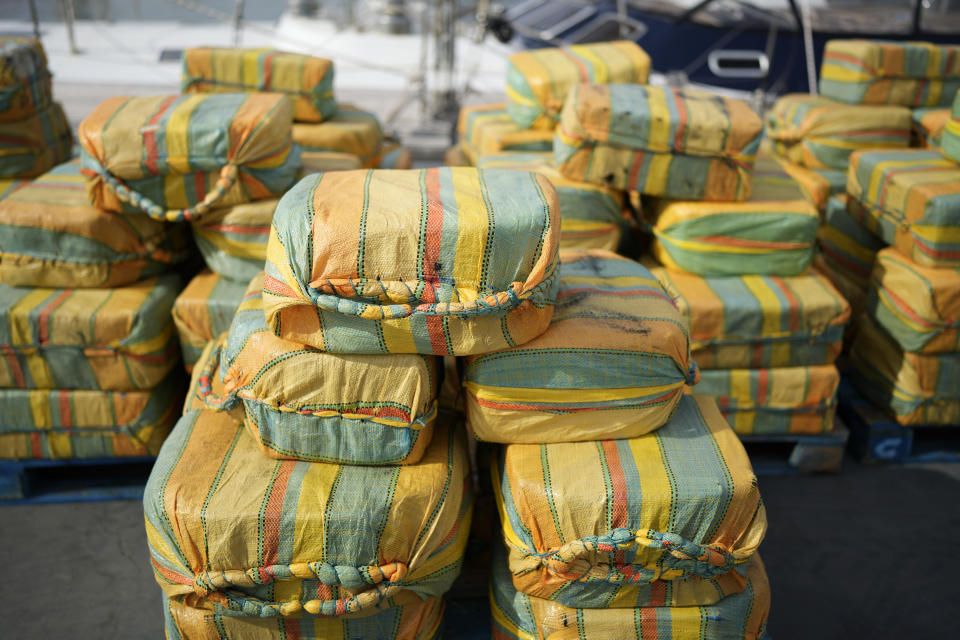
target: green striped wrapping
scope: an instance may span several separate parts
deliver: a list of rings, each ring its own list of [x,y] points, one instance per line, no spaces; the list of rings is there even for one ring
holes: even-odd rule
[[[227,279],[209,271],[204,271],[194,277],[177,297],[171,311],[173,321],[178,334],[185,366],[189,372],[198,360],[206,345],[228,330],[234,315],[242,301],[247,287],[247,283]]]
[[[25,185],[31,182],[28,180],[5,178],[0,179],[0,200],[4,199]]]
[[[47,67],[47,61],[42,43],[37,39],[17,37],[0,38],[0,122],[17,121],[28,117],[35,112],[48,106],[52,101],[51,75]]]
[[[832,270],[842,270],[866,287],[878,251],[886,246],[885,242],[874,234],[858,221],[863,215],[862,208],[857,201],[848,199],[845,195],[833,197],[829,200],[822,225],[818,231],[817,237],[820,250]]]
[[[189,245],[186,227],[154,220],[144,216],[131,216],[103,211],[90,205],[78,161],[72,161],[54,168],[0,201],[0,280],[15,286],[62,287],[112,287],[126,285],[141,279],[161,274],[186,257]]]
[[[913,128],[913,142],[912,146],[930,148],[939,148],[945,128],[951,117],[951,109],[937,107],[935,108],[918,108],[912,110]]]
[[[941,144],[941,148],[944,154],[956,161],[960,163],[960,90],[958,90],[952,106],[950,119],[945,126],[942,136]]]
[[[0,458],[52,459],[122,457],[155,455],[179,416],[183,390],[182,374],[174,371],[152,390],[121,392],[82,390],[42,390],[0,389],[0,404],[4,409],[0,414]]]
[[[45,389],[135,390],[154,388],[178,362],[178,346],[171,317],[171,308],[181,285],[178,275],[169,274],[122,287],[107,289],[70,289],[16,288],[0,283],[0,350],[4,356],[0,374],[0,388]]]
[[[206,264],[211,270],[225,278],[245,284],[263,270],[271,223],[278,199],[268,199],[213,210],[200,221],[191,224],[195,241]]]
[[[72,151],[73,138],[69,124],[60,103],[53,102],[40,110],[35,112],[21,120],[9,122],[0,122],[0,178],[31,178],[39,175],[70,158]]]

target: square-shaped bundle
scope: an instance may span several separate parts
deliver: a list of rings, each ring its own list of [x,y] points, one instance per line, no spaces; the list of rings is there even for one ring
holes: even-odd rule
[[[227,403],[237,397],[244,407],[246,423],[268,457],[346,464],[384,465],[417,463],[429,444],[436,419],[440,369],[437,357],[417,354],[371,355],[331,354],[280,338],[269,330],[264,319],[261,275],[251,282],[220,353],[211,353],[206,374],[222,378]]]
[[[848,105],[820,96],[804,94],[790,94],[779,98],[766,115],[766,135],[771,141],[775,152],[793,162],[812,169],[846,170],[850,153],[858,149],[893,148],[910,146],[912,119],[909,108],[893,105]]]
[[[845,195],[839,195],[831,198],[828,204],[822,225],[817,234],[818,243],[825,262],[830,265],[830,272],[842,271],[848,278],[857,283],[865,293],[878,251],[887,246],[884,241],[861,224],[860,220],[864,219],[865,213],[858,201],[850,199]]]
[[[871,280],[867,303],[867,308],[873,320],[880,326],[906,351],[928,353],[960,352],[960,269],[934,269],[917,265],[891,247],[878,252]]]
[[[379,121],[374,113],[362,110],[355,106],[346,104],[339,104],[335,114],[320,123],[294,123],[292,127],[292,138],[295,143],[299,144],[304,152],[314,153],[319,152],[331,152],[348,153],[359,158],[363,167],[374,168],[379,158],[380,150],[384,140],[384,135]]]
[[[611,41],[576,45],[570,47],[533,49],[510,55],[507,73],[507,111],[514,122],[523,129],[553,129],[569,92],[575,85],[583,83],[605,84],[610,83],[630,83],[643,84],[647,82],[651,66],[650,58],[645,51],[632,41]]]
[[[89,181],[88,188],[92,204],[104,210],[145,214],[170,221],[199,218],[212,208],[277,197],[293,183],[299,164],[299,149],[291,140],[292,104],[281,94],[224,93],[110,98],[101,103],[80,125],[81,165]]]
[[[320,122],[332,116],[338,110],[333,91],[334,69],[332,60],[319,57],[267,49],[198,47],[186,49],[183,54],[181,89],[183,93],[227,92],[231,93],[254,92],[280,93],[289,97],[293,104],[293,116],[299,122]]]
[[[578,251],[561,251],[560,284],[552,322],[544,333],[527,343],[506,350],[467,358],[463,378],[468,426],[479,440],[513,443],[562,442],[636,437],[662,426],[672,414],[680,400],[685,383],[695,380],[696,370],[691,356],[687,323],[653,275],[641,264],[608,252],[596,250]]]
[[[819,91],[823,96],[850,104],[887,104],[914,107],[949,106],[954,95],[960,87],[960,45],[937,45],[925,42],[899,42],[859,39],[829,40],[825,47],[820,72]]]
[[[2,37],[0,41],[0,122],[6,122],[23,120],[50,105],[53,100],[52,96],[51,75],[47,67],[47,61],[41,41],[37,39],[18,37]]]
[[[190,247],[186,228],[169,224],[143,216],[126,215],[103,211],[92,206],[87,197],[85,180],[80,171],[79,162],[75,160],[54,168],[0,200],[0,281],[15,286],[51,287],[117,287],[165,272],[185,258]]]
[[[942,135],[941,146],[943,153],[956,162],[960,163],[960,90],[958,90],[952,106],[950,118],[944,126]]]
[[[571,180],[559,173],[553,165],[552,153],[513,152],[481,156],[475,165],[482,169],[510,169],[535,172],[547,177],[556,190],[561,215],[560,248],[604,249],[614,252],[617,248],[627,221],[624,215],[624,195],[621,191],[590,183]]]
[[[0,388],[124,391],[153,388],[179,363],[177,339],[171,319],[171,309],[181,285],[178,275],[168,274],[122,287],[107,289],[65,289],[13,287],[0,283],[0,350],[4,352],[6,365],[0,369]]]
[[[891,336],[865,314],[858,321],[858,330],[850,351],[850,360],[854,370],[853,380],[863,395],[879,406],[884,407],[903,425],[960,425],[960,369],[960,352],[933,354],[916,353],[903,350]]]
[[[493,556],[490,601],[492,613],[492,640],[593,640],[667,638],[671,640],[701,640],[706,639],[759,640],[766,638],[765,629],[770,606],[770,588],[764,566],[758,554],[746,566],[746,585],[741,592],[708,605],[672,606],[661,598],[652,604],[620,608],[575,608],[518,591],[512,581],[503,551],[497,548]],[[670,590],[668,581],[657,581],[653,588],[660,595]]]
[[[572,179],[596,183],[623,190],[639,191],[644,194],[684,200],[732,201],[746,199],[750,194],[752,170],[763,127],[762,121],[745,102],[697,90],[683,90],[632,84],[600,85],[583,84],[573,87],[564,106],[554,140],[555,163],[560,172]]]
[[[275,214],[267,254],[264,304],[268,325],[276,335],[330,352],[347,353],[419,353],[457,356],[495,351],[527,342],[548,328],[558,283],[558,248],[560,217],[555,189],[545,177],[530,172],[465,168],[435,168],[419,170],[383,170],[332,172],[305,177],[281,199]]]
[[[440,636],[443,621],[444,603],[442,598],[430,598],[423,601],[417,600],[363,617],[345,617],[304,616],[279,619],[242,617],[193,607],[180,601],[171,601],[164,596],[163,605],[165,637],[170,639],[215,638],[247,638],[252,639],[281,637],[302,640],[329,640],[333,638],[391,640],[431,640]]]
[[[553,129],[534,129],[522,128],[513,121],[507,111],[504,103],[469,105],[461,108],[457,122],[458,144],[457,148],[461,151],[470,165],[476,165],[479,157],[504,152],[552,152],[553,144]]]
[[[33,178],[68,160],[72,153],[73,139],[69,123],[59,102],[52,102],[44,107],[19,121],[0,122],[0,178]]]
[[[357,616],[438,597],[448,590],[459,573],[470,528],[472,490],[463,431],[446,424],[438,428],[419,465],[365,467],[266,458],[234,412],[192,410],[184,414],[162,448],[143,494],[146,529],[154,575],[169,600],[216,613],[249,618],[332,617]]]
[[[719,369],[703,370],[699,383],[691,390],[695,393],[710,396],[716,400],[721,412],[735,432],[742,435],[753,434],[781,434],[796,433],[815,434],[832,430],[836,406],[836,396],[840,378],[837,368],[833,365],[785,367],[763,369]]]
[[[930,148],[940,148],[943,133],[951,116],[951,108],[920,108],[912,110],[914,146]]]
[[[127,457],[156,455],[179,416],[184,382],[176,372],[172,372],[153,389],[123,392],[86,390],[0,389],[0,404],[5,409],[0,414],[0,458],[41,459]]]
[[[238,307],[242,303],[248,283],[229,279],[206,269],[193,278],[177,297],[171,309],[172,319],[177,331],[186,369],[191,371],[207,344],[217,338],[228,330]]]
[[[845,194],[846,189],[847,174],[846,167],[844,170],[810,169],[794,163],[789,162],[782,158],[777,158],[784,171],[793,178],[808,200],[814,204],[821,212],[825,209],[830,198],[835,195]]]
[[[653,266],[652,271],[689,321],[692,355],[701,369],[750,369],[831,364],[840,353],[843,330],[850,318],[850,307],[825,276],[814,271],[795,277],[751,276],[733,277],[704,277]]]
[[[575,608],[629,608],[659,604],[670,606],[708,605],[744,589],[746,567],[767,531],[766,515],[752,468],[743,446],[718,411],[713,399],[700,396],[684,396],[671,420],[660,429],[639,438],[572,443],[514,444],[504,447],[491,469],[513,583],[520,592]],[[670,582],[666,590],[660,581]]]
[[[654,256],[666,267],[707,276],[727,276],[751,274],[794,276],[806,270],[813,259],[816,235],[820,222],[818,209],[806,199],[797,184],[771,156],[759,155],[755,167],[751,195],[747,201],[727,203],[648,199],[645,208],[653,222],[652,231],[655,237],[651,249]]]
[[[867,217],[862,223],[917,264],[939,268],[955,268],[960,266],[960,166],[934,149],[889,151],[856,152],[851,157],[847,188],[848,194],[862,205]]]
[[[214,272],[228,279],[246,283],[263,270],[271,222],[279,199],[267,199],[212,210],[200,220],[191,224],[195,241],[206,265]]]

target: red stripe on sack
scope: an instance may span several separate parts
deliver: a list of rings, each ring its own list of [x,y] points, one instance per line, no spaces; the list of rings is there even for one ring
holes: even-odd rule
[[[493,401],[481,399],[474,396],[478,404],[483,407],[489,408],[511,410],[526,410],[557,411],[561,405],[553,404],[514,403]],[[641,402],[634,404],[634,408],[641,408],[650,405],[655,405],[678,394],[682,394],[682,389],[675,389]],[[562,408],[563,413],[583,413],[594,411],[606,410],[609,407],[601,406],[596,407],[576,408]]]
[[[41,310],[38,316],[38,340],[39,344],[44,345],[48,343],[49,337],[49,319],[54,310],[58,307],[72,294],[72,290],[64,290]]]
[[[280,468],[271,490],[271,494],[268,500],[264,515],[263,528],[263,564],[268,566],[278,564],[278,554],[280,530],[280,525],[282,517],[282,508],[289,480],[296,461],[288,460],[280,463]]]
[[[627,183],[628,188],[637,186],[637,182],[640,166],[641,168],[644,156],[644,151],[636,151],[633,156],[629,172],[628,185]]]
[[[586,83],[590,82],[589,71],[585,63],[568,50],[562,48],[557,49],[575,64],[580,74],[580,80],[582,83]]]
[[[914,239],[914,246],[922,252],[927,255],[941,259],[952,259],[950,260],[960,259],[960,250],[936,250],[928,246],[917,241],[916,236]]]
[[[651,604],[651,607],[644,607],[640,608],[640,614],[641,618],[640,627],[640,640],[658,640],[657,620],[656,611]]]
[[[73,426],[70,398],[70,391],[60,391],[58,394],[58,401],[60,414],[60,418],[62,426],[68,428]]]
[[[887,289],[886,293],[893,301],[901,312],[920,325],[927,327],[936,327],[936,324],[925,319],[918,315],[911,307],[911,306],[898,296],[891,290]]]
[[[272,63],[274,55],[273,53],[267,53],[264,58],[264,70],[263,91],[267,92],[271,92],[272,74]]]
[[[16,357],[15,351],[11,345],[0,345],[0,348],[6,357],[11,370],[11,374],[14,380],[14,383],[17,388],[25,388],[26,386],[25,376]]]
[[[151,562],[155,571],[166,579],[174,583],[195,586],[194,580],[192,578],[176,573],[161,565],[153,558],[151,558]]]
[[[333,600],[333,592],[331,587],[322,583],[318,583],[317,590],[317,598],[323,601],[328,601]]]
[[[788,320],[789,331],[794,332],[798,331],[799,327],[799,315],[800,307],[798,299],[786,285],[782,278],[774,277],[772,279],[784,294],[788,301],[789,309]]]
[[[892,169],[884,172],[880,190],[877,201],[877,206],[881,208],[885,208],[885,204],[888,187],[893,181],[893,177],[903,173],[926,172],[930,171],[934,172],[943,170],[944,166],[937,166],[922,165],[918,166],[913,166],[903,167],[896,169]]]
[[[180,97],[177,95],[171,95],[162,102],[158,110],[150,119],[147,123],[146,129],[143,133],[143,140],[145,156],[145,164],[149,171],[155,175],[159,173],[159,169],[157,163],[159,153],[157,147],[155,125],[160,120],[171,104]]]
[[[685,102],[677,89],[671,89],[677,109],[678,117],[678,124],[674,140],[674,150],[678,152],[683,151],[682,143],[685,137],[689,117],[688,112],[685,106]]]
[[[439,281],[436,268],[439,262],[440,247],[442,239],[443,222],[444,216],[443,205],[440,194],[439,169],[433,168],[425,170],[425,180],[427,204],[427,218],[425,227],[424,248],[422,272],[426,284],[420,297],[423,302],[437,302],[436,293],[432,285]],[[441,271],[444,266],[450,268],[454,265],[441,265]]]
[[[857,66],[871,74],[876,74],[876,72],[873,68],[869,66],[863,61],[855,57],[845,54],[834,52],[824,52],[824,60],[834,60],[842,62],[846,62]]]
[[[198,172],[194,174],[194,188],[198,202],[202,202],[206,197],[207,193],[206,174],[202,172]]]
[[[300,298],[300,294],[284,283],[268,275],[264,279],[263,291],[274,294],[292,298]]]
[[[612,505],[612,528],[623,528],[628,525],[627,485],[615,440],[603,440],[601,444],[607,463],[608,470],[610,475],[613,504]]]
[[[621,297],[631,296],[661,298],[667,300],[671,299],[665,294],[660,292],[642,289],[636,289],[613,291],[603,290],[591,287],[578,287],[564,290],[557,294],[557,299],[562,298],[581,293],[592,293],[598,295],[620,296]]]
[[[283,620],[284,630],[287,640],[301,640],[300,625],[300,619],[286,618]]]
[[[42,458],[42,446],[40,436],[40,434],[36,432],[30,432],[30,438],[31,454],[33,458],[37,459]]]
[[[755,343],[752,350],[753,352],[752,368],[758,368],[761,366],[760,364],[763,360],[764,347],[762,343]]]
[[[441,355],[451,355],[447,350],[447,344],[446,337],[443,325],[443,320],[442,316],[432,315],[426,317],[426,325],[431,345],[432,354]]]
[[[705,236],[693,239],[720,245],[727,246],[755,248],[786,249],[801,248],[809,246],[809,243],[797,242],[763,241],[714,235],[715,236]]]
[[[767,396],[769,388],[769,369],[758,369],[757,386],[757,397],[756,404],[761,405],[767,404]]]

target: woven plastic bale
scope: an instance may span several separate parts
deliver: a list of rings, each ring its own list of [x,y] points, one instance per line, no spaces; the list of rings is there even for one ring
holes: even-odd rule
[[[440,367],[437,357],[416,354],[376,355],[329,354],[277,337],[267,329],[262,308],[263,275],[253,279],[235,316],[227,338],[207,365],[209,377],[219,376],[224,383],[223,403],[241,402],[245,410],[245,421],[267,457],[365,465],[417,464],[430,442],[436,421]]]
[[[558,280],[559,215],[556,192],[547,179],[532,173],[461,168],[437,168],[420,170],[380,170],[323,173],[305,178],[283,197],[275,214],[267,253],[264,305],[268,326],[279,336],[331,352],[366,354],[401,353],[460,355],[488,352],[527,342],[544,331],[550,322]]]
[[[292,140],[299,145],[304,152],[335,152],[346,153],[359,157],[363,167],[373,168],[376,164],[379,152],[384,140],[384,135],[379,121],[374,113],[362,110],[353,105],[339,104],[335,114],[320,123],[295,123],[292,128]]]
[[[0,388],[124,391],[152,389],[179,363],[179,349],[171,315],[171,308],[182,283],[176,274],[166,275],[111,289],[66,289],[13,287],[0,283],[0,346],[6,357],[7,366],[0,370]]]
[[[197,246],[207,266],[214,272],[225,278],[245,284],[263,270],[271,222],[279,199],[270,199],[215,209],[191,226]]]
[[[509,570],[518,591],[574,608],[630,608],[660,604],[671,606],[708,605],[744,589],[746,568],[766,533],[767,519],[750,461],[738,438],[720,414],[713,399],[700,396],[684,396],[671,420],[661,428],[639,438],[572,443],[512,444],[502,449],[492,471],[503,536],[507,546]]]
[[[194,277],[177,297],[171,310],[172,318],[178,334],[184,362],[187,371],[192,371],[206,345],[228,330],[237,309],[243,301],[248,282],[230,280],[210,271],[204,271]]]
[[[893,105],[848,105],[820,96],[804,94],[789,94],[778,99],[766,115],[766,135],[772,141],[775,152],[793,162],[812,169],[847,170],[850,153],[857,149],[904,148],[910,146],[912,119],[909,108]]]
[[[530,152],[513,152],[481,156],[476,163],[479,169],[510,169],[535,172],[547,177],[556,189],[561,215],[560,247],[564,249],[601,249],[614,251],[618,248],[624,229],[628,223],[624,215],[624,194],[619,191],[590,183],[574,181],[566,178],[553,167],[551,154]]]
[[[864,215],[862,208],[857,201],[851,200],[845,195],[839,195],[830,199],[825,214],[823,224],[819,230],[817,236],[820,249],[826,261],[831,267],[831,271],[841,270],[858,283],[861,289],[866,289],[878,252],[886,246],[885,242],[862,225],[859,221]]]
[[[552,152],[553,142],[553,129],[531,129],[520,127],[511,118],[504,103],[494,103],[481,105],[468,105],[461,108],[457,122],[458,148],[465,157],[466,164],[476,166],[479,158],[487,155],[506,152]]]
[[[698,394],[710,396],[716,400],[722,414],[736,433],[741,435],[764,434],[816,434],[833,430],[836,407],[836,397],[840,378],[837,368],[832,364],[804,367],[786,367],[763,369],[719,369],[703,370],[699,384],[693,389]]]
[[[187,256],[189,245],[186,228],[143,217],[102,211],[90,205],[78,161],[71,161],[55,168],[0,199],[0,281],[15,286],[48,287],[113,287],[126,285],[167,271]]]
[[[401,145],[399,141],[391,137],[386,137],[374,162],[374,167],[382,169],[399,169],[404,170],[413,168],[413,158],[410,150]]]
[[[687,323],[652,274],[642,265],[608,252],[563,250],[561,256],[560,286],[553,318],[547,332],[527,343],[504,351],[467,358],[463,379],[469,430],[480,440],[511,443],[564,442],[636,437],[660,427],[672,415],[683,393],[684,385],[696,381],[696,366],[691,359]]]
[[[745,202],[723,203],[665,200],[648,200],[646,209],[653,221],[652,232],[655,238],[651,248],[653,255],[668,268],[691,272],[706,276],[731,276],[751,274],[786,276],[796,276],[808,269],[814,254],[816,233],[821,221],[816,207],[806,200],[795,180],[770,156],[759,155],[755,166],[751,196]]]
[[[951,108],[920,108],[912,110],[913,128],[913,146],[929,148],[940,148],[942,136],[951,116]]]
[[[18,121],[0,122],[0,178],[33,178],[68,160],[72,154],[73,139],[70,125],[60,103],[53,102]]]
[[[652,195],[684,200],[740,201],[749,197],[753,166],[764,124],[745,102],[697,90],[684,90],[629,84],[610,85],[580,84],[571,90],[564,107],[554,141],[555,163],[559,171],[569,178]]]
[[[256,49],[197,47],[184,50],[181,84],[183,93],[235,92],[263,92],[282,93],[292,100],[295,120],[305,122],[320,122],[333,116],[337,109],[333,91],[334,69],[332,60],[319,57],[267,49]]]
[[[795,277],[749,276],[708,278],[652,266],[651,270],[689,321],[692,356],[701,369],[745,369],[832,364],[840,352],[844,327],[850,319],[850,306],[824,275],[814,271]]]
[[[0,403],[5,409],[0,415],[0,458],[31,459],[71,459],[155,456],[179,416],[183,390],[182,374],[173,371],[152,390],[132,391],[46,390],[0,389]]]
[[[954,425],[960,423],[960,385],[956,384],[960,376],[960,352],[933,354],[926,354],[903,351],[894,339],[868,316],[864,315],[858,321],[858,329],[850,351],[850,359],[853,369],[851,378],[864,396],[893,415],[899,423],[907,426],[922,425]]]
[[[20,121],[49,106],[53,101],[52,96],[51,75],[47,67],[47,60],[42,43],[37,39],[18,37],[0,37],[0,122]]]
[[[941,144],[942,150],[945,155],[960,164],[960,90],[958,90],[952,106],[950,118],[944,126]]]
[[[297,619],[324,616],[340,619],[362,616],[438,597],[448,590],[460,571],[470,526],[471,492],[463,431],[446,425],[439,429],[418,465],[376,467],[268,459],[234,412],[191,410],[182,417],[161,450],[144,492],[146,529],[154,576],[171,602],[228,616],[247,618]]]
[[[516,125],[523,129],[554,129],[565,100],[572,87],[581,83],[631,83],[646,84],[652,64],[647,53],[632,41],[612,41],[577,45],[563,48],[543,48],[524,51],[510,55],[507,73],[507,111]]]
[[[100,209],[143,214],[170,221],[199,219],[212,208],[277,197],[293,183],[300,162],[299,149],[291,140],[292,103],[281,94],[224,93],[136,97],[114,97],[103,101],[79,126],[82,168],[89,181],[88,186],[91,202]]]
[[[809,169],[794,163],[789,162],[782,158],[777,158],[783,170],[795,180],[807,199],[811,202],[822,212],[826,209],[829,199],[835,195],[845,194],[847,175],[846,169],[841,171],[837,170]]]
[[[934,269],[917,265],[891,247],[878,252],[871,279],[866,307],[873,320],[881,327],[906,351],[925,353],[960,353],[960,269]]]
[[[850,104],[897,105],[912,107],[949,106],[960,85],[960,45],[939,45],[923,42],[900,42],[858,39],[829,40],[825,47],[820,72],[819,91],[822,96]]]
[[[497,640],[608,640],[614,638],[630,638],[667,637],[673,640],[700,640],[704,638],[717,638],[745,640],[759,640],[767,637],[765,633],[770,606],[770,587],[762,560],[757,554],[746,568],[747,583],[742,592],[727,597],[714,604],[697,606],[672,606],[662,603],[632,608],[571,608],[556,602],[522,593],[513,586],[503,552],[498,549],[494,555],[490,594],[490,604],[492,612],[492,639]],[[665,583],[659,582],[657,590],[666,591]]]
[[[0,200],[4,199],[22,187],[32,182],[29,180],[10,178],[4,178],[0,180]]]
[[[851,157],[847,188],[850,198],[859,201],[866,215],[860,222],[917,264],[937,268],[960,268],[960,165],[934,150],[890,151],[856,152]]]

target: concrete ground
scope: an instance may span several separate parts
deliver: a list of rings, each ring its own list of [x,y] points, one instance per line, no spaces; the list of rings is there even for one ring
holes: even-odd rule
[[[960,529],[960,466],[886,467],[859,465],[849,460],[840,476],[762,476],[761,487],[769,515],[769,532],[761,550],[772,584],[773,602],[769,628],[773,639],[934,638],[954,636],[959,595],[960,543],[956,534]],[[0,583],[0,602],[6,603],[0,614],[1,638],[96,638],[153,639],[162,637],[160,592],[150,573],[140,502],[114,502],[0,507],[0,562],[6,577]],[[470,582],[483,581],[475,568]],[[444,637],[457,639],[461,634],[453,631]],[[486,623],[474,618],[475,627]]]

